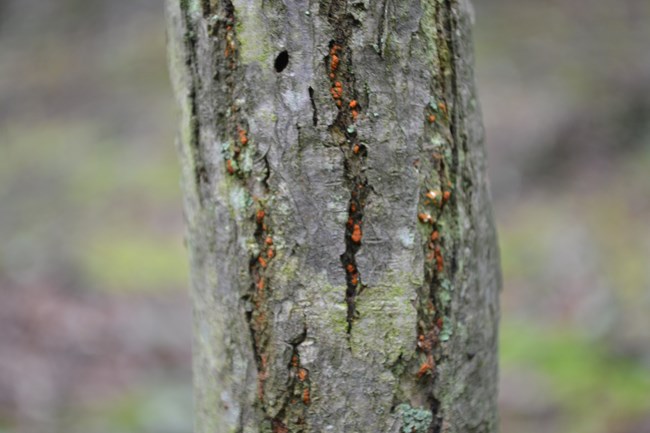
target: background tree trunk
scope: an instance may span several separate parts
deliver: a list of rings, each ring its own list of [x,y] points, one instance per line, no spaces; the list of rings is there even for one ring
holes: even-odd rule
[[[171,73],[182,112],[180,139],[189,248],[191,253],[195,323],[194,353],[196,433],[235,432],[496,432],[497,337],[499,272],[496,239],[489,203],[480,117],[473,84],[469,5],[455,0],[168,0]]]

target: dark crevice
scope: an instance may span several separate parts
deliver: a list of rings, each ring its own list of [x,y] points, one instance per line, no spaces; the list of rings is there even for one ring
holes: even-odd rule
[[[298,348],[306,339],[308,330],[306,324],[303,326],[303,332],[289,343],[292,347],[292,351],[289,363],[287,366],[288,382],[285,395],[282,401],[282,405],[278,411],[276,416],[272,419],[271,424],[273,433],[302,433],[306,431],[306,411],[311,402],[311,382],[308,370],[302,367]]]
[[[309,94],[311,103],[313,116],[312,117],[313,126],[316,127],[318,124],[318,117],[317,106],[314,97],[314,89],[310,86],[308,89]]]
[[[200,144],[200,126],[198,110],[198,97],[197,90],[199,86],[200,77],[196,69],[197,61],[197,45],[196,36],[192,28],[192,23],[187,9],[183,9],[183,16],[185,31],[184,39],[187,55],[186,62],[189,72],[191,80],[189,95],[190,105],[190,125],[191,133],[189,146],[192,154],[187,156],[193,160],[194,174],[194,183],[196,187],[200,204],[203,205],[205,200],[203,191],[205,190],[204,186],[209,182],[208,170],[203,163],[204,159],[200,157],[202,152]]]
[[[347,11],[348,5],[347,0],[332,0],[327,11],[327,18],[335,34],[329,45],[329,53],[324,60],[330,83],[330,92],[338,111],[337,116],[332,124],[328,128],[336,144],[340,146],[344,156],[344,173],[350,196],[348,203],[348,217],[344,233],[345,251],[340,258],[346,277],[345,299],[347,304],[347,331],[349,335],[357,315],[356,306],[356,299],[364,286],[358,268],[356,255],[362,245],[364,212],[370,189],[365,172],[367,149],[361,142],[357,132],[356,124],[358,117],[362,112],[362,107],[358,100],[352,55],[352,51],[348,44],[353,30],[360,23]]]
[[[377,47],[377,52],[380,57],[383,57],[384,43],[384,39],[385,33],[387,29],[388,24],[387,20],[388,10],[388,6],[389,0],[384,0],[384,2],[381,10],[381,14],[378,22],[377,43],[376,41]]]
[[[279,53],[274,62],[274,67],[276,72],[280,73],[281,72],[288,66],[290,58],[287,50],[283,50],[283,51]]]

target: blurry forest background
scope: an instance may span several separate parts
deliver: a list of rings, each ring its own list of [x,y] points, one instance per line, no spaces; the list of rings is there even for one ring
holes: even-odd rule
[[[166,68],[162,0],[0,0],[0,433],[191,433],[190,307],[177,162],[174,145],[176,114]],[[500,402],[503,433],[650,433],[650,44],[650,3],[646,0],[475,0],[477,75],[487,133],[492,189],[499,229],[504,275]]]

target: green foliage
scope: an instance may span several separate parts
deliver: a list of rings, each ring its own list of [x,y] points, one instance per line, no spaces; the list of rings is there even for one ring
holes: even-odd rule
[[[532,369],[543,376],[550,385],[550,399],[565,409],[569,417],[570,430],[574,432],[601,432],[608,421],[621,416],[632,417],[650,409],[650,402],[647,397],[650,393],[650,371],[638,362],[609,354],[602,346],[583,338],[567,329],[537,328],[521,323],[506,323],[502,326],[500,346],[501,365],[506,374],[509,369],[524,368]]]
[[[115,291],[143,291],[174,288],[186,286],[189,279],[188,274],[187,255],[180,239],[174,238],[166,238],[152,234],[136,234],[125,232],[115,233],[105,232],[91,239],[88,243],[80,260],[87,277],[104,289]]]

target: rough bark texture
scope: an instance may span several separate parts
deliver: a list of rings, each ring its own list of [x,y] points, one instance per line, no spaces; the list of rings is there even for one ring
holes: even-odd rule
[[[495,233],[490,210],[480,118],[473,84],[469,5],[454,0],[168,0],[171,72],[182,113],[180,140],[189,248],[191,253],[195,323],[194,350],[196,433],[243,432],[418,432],[496,432],[497,339],[499,274]]]

